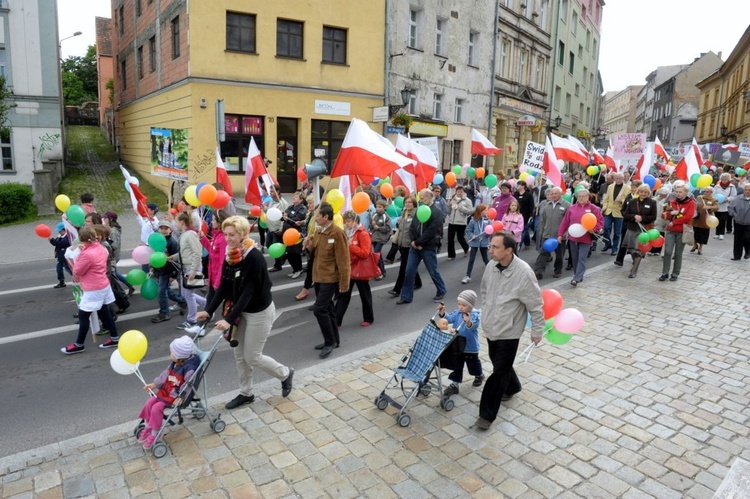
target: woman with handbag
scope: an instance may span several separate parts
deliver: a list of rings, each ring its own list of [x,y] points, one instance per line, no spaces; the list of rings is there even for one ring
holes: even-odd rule
[[[663,282],[667,280],[676,281],[680,273],[684,248],[686,243],[692,244],[693,234],[691,223],[696,209],[695,203],[688,195],[688,188],[684,182],[676,183],[673,191],[675,197],[667,202],[664,207],[662,217],[668,221],[664,247],[663,264],[662,273],[658,280]],[[674,251],[674,264],[670,277],[670,268]]]
[[[313,195],[308,195],[306,199],[307,209],[307,214],[306,219],[302,226],[301,234],[303,239],[308,236],[313,236],[315,232],[315,208]],[[306,299],[309,295],[309,290],[312,289],[313,283],[312,276],[313,256],[306,250],[304,252],[307,256],[307,268],[306,275],[302,290],[295,296],[295,300],[300,301]]]
[[[393,297],[399,297],[404,280],[410,246],[412,241],[409,230],[412,220],[416,214],[417,201],[415,195],[410,195],[404,199],[404,206],[401,214],[397,222],[396,232],[394,235],[394,243],[398,248],[400,256],[400,265],[397,279],[393,288],[387,292]],[[422,288],[422,281],[418,272],[415,279],[415,289]]]
[[[374,321],[373,303],[369,280],[382,274],[376,261],[375,263],[372,255],[380,255],[373,252],[370,235],[359,223],[359,216],[353,211],[348,211],[343,214],[345,230],[349,243],[349,250],[351,266],[351,279],[347,293],[340,293],[335,308],[337,326],[341,327],[342,322],[350,301],[353,288],[356,284],[362,302],[363,318],[362,327],[369,327]]]
[[[702,255],[702,249],[708,242],[711,227],[707,223],[707,217],[712,216],[718,210],[719,204],[716,198],[713,197],[713,188],[710,185],[703,190],[703,193],[696,198],[697,206],[697,213],[692,222],[694,230],[694,243],[690,251],[692,253],[697,251],[697,255]]]
[[[175,219],[175,226],[181,234],[179,240],[179,256],[181,267],[181,293],[187,303],[187,314],[186,321],[176,327],[180,329],[186,329],[196,325],[197,306],[205,307],[206,299],[194,291],[205,286],[205,280],[202,273],[202,247],[198,234],[193,226],[193,217],[185,212],[180,212]]]
[[[631,270],[628,277],[634,279],[637,275],[637,270],[644,255],[639,248],[638,237],[642,232],[651,228],[657,217],[657,212],[656,201],[650,197],[651,191],[647,184],[641,184],[630,201],[629,200],[623,211],[623,215],[626,231],[621,248],[624,247],[631,256],[633,263]]]

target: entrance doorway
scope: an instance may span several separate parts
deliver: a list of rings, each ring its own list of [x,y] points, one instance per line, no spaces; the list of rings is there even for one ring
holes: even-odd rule
[[[297,188],[298,128],[298,120],[295,118],[277,118],[277,178],[282,192],[287,193],[294,192]]]

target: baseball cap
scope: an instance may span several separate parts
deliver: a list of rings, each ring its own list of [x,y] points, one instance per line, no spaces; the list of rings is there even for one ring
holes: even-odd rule
[[[55,230],[57,232],[59,232],[65,229],[65,226],[63,222],[60,222],[56,225]]]
[[[163,221],[160,221],[158,226],[161,227],[167,227],[171,229],[173,228],[173,226],[171,222],[166,220],[161,220]]]
[[[154,203],[148,203],[147,206],[150,209],[155,213],[159,212],[158,211],[158,206]]]

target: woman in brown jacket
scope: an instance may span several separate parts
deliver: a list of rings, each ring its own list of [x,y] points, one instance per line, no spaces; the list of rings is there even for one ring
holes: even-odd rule
[[[697,216],[693,220],[692,225],[694,229],[694,244],[690,251],[692,253],[697,251],[697,255],[701,255],[703,246],[708,243],[710,232],[710,228],[706,222],[707,217],[712,216],[718,209],[718,200],[713,197],[713,188],[709,186],[704,189],[702,194],[696,198],[697,206]]]

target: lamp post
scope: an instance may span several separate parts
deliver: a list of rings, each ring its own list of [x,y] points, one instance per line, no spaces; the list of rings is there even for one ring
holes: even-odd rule
[[[401,109],[408,106],[410,100],[411,92],[412,92],[411,88],[407,84],[400,92],[401,104],[393,104],[389,105],[389,114],[392,116],[396,114]]]
[[[58,44],[61,49],[61,46],[62,42],[68,39],[82,35],[82,32],[80,31],[76,31],[71,35],[67,37],[60,39]],[[61,58],[61,53],[60,56]]]
[[[552,126],[552,122],[549,123],[547,127],[547,134],[549,134],[554,130],[558,130],[562,122],[562,118],[558,115],[554,120],[554,126]]]

